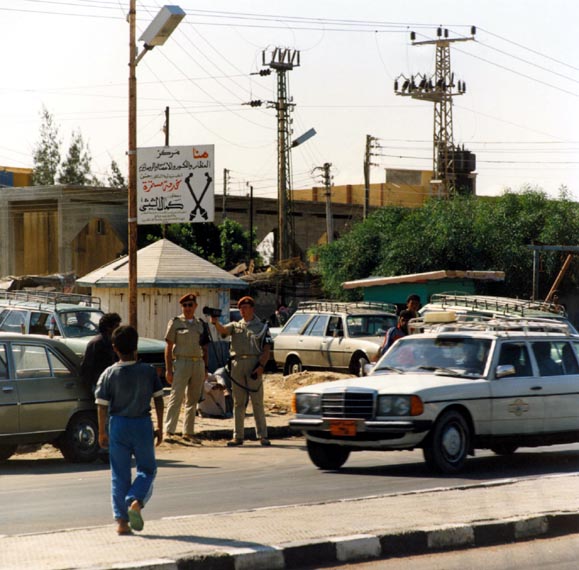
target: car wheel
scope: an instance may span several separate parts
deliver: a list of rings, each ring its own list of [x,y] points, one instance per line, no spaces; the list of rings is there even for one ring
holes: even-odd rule
[[[301,372],[303,368],[302,364],[299,358],[295,356],[291,356],[287,358],[284,367],[284,376]]]
[[[365,377],[364,368],[369,362],[368,358],[363,354],[355,354],[350,365],[350,369],[351,373],[359,377]]]
[[[431,431],[423,449],[424,458],[430,468],[441,473],[452,474],[459,472],[463,467],[466,461],[470,447],[471,436],[469,427],[463,415],[457,411],[452,410],[442,414]]]
[[[492,452],[498,455],[511,455],[515,453],[519,446],[511,444],[512,445],[504,444],[497,444],[490,448]]]
[[[9,459],[15,452],[17,448],[17,445],[0,445],[0,461],[5,461]]]
[[[89,463],[95,461],[99,454],[98,431],[98,424],[96,414],[84,412],[75,415],[70,421],[65,432],[59,440],[59,447],[65,459],[70,462],[75,463]]]
[[[336,470],[343,466],[349,457],[350,451],[348,448],[341,446],[330,444],[322,444],[308,440],[307,441],[307,448],[308,454],[313,464],[320,469],[327,470]]]

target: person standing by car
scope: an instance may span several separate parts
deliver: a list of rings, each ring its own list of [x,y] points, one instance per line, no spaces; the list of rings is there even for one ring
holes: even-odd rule
[[[136,361],[137,353],[138,333],[133,326],[119,326],[112,333],[112,345],[120,361],[106,369],[99,378],[95,396],[98,412],[99,444],[103,449],[108,447],[111,469],[113,514],[117,522],[117,534],[122,535],[130,534],[131,530],[140,531],[144,527],[141,511],[151,496],[153,483],[157,470],[154,447],[155,439],[158,446],[163,441],[163,386],[154,368],[147,364]],[[152,398],[154,402],[158,429],[154,430],[150,412]],[[132,481],[131,462],[134,455],[136,462],[136,477]]]
[[[268,325],[257,318],[254,309],[255,303],[253,297],[245,296],[238,301],[238,307],[241,312],[242,320],[238,322],[231,322],[225,325],[220,324],[217,316],[211,316],[211,321],[221,335],[231,336],[231,351],[232,359],[230,375],[232,380],[232,392],[234,404],[234,426],[233,439],[228,442],[228,446],[239,446],[244,444],[244,424],[247,404],[251,398],[257,436],[262,446],[267,446],[271,445],[267,432],[264,404],[263,371],[268,361],[272,343],[268,330]]]
[[[404,309],[399,316],[397,326],[389,329],[386,334],[382,345],[375,358],[375,362],[400,338],[405,337],[408,333],[408,323],[410,319],[415,318],[415,314],[412,310]]]
[[[421,301],[419,295],[415,294],[412,294],[407,297],[406,304],[406,309],[414,313],[414,315],[412,318],[418,317],[418,311],[421,305]]]
[[[106,313],[99,319],[99,334],[92,338],[87,345],[86,350],[81,363],[81,375],[93,394],[96,387],[97,382],[102,372],[117,361],[117,357],[113,348],[111,339],[113,331],[121,324],[121,316],[117,313]]]
[[[182,308],[182,314],[170,320],[165,337],[166,345],[165,351],[166,381],[172,387],[167,408],[165,430],[167,437],[167,442],[173,442],[181,411],[182,402],[185,396],[185,413],[183,425],[183,438],[194,443],[201,443],[194,437],[194,428],[197,405],[201,397],[205,380],[207,376],[209,335],[207,325],[201,320],[195,317],[195,311],[198,305],[196,297],[192,292],[181,297],[179,301]]]

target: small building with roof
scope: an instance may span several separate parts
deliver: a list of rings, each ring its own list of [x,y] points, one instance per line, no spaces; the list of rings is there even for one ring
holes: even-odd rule
[[[166,239],[162,239],[137,251],[137,314],[139,334],[148,338],[164,339],[168,321],[180,313],[179,298],[189,292],[196,293],[198,306],[196,316],[201,317],[204,305],[221,309],[227,322],[230,303],[230,290],[235,289],[244,289],[248,287],[245,282],[213,264]],[[124,322],[128,322],[128,285],[129,279],[128,256],[124,256],[77,279],[77,286],[90,288],[92,295],[100,298],[106,311],[119,313]]]
[[[504,281],[505,273],[501,271],[440,270],[428,272],[386,277],[372,277],[342,283],[343,289],[351,289],[362,288],[364,300],[393,303],[401,307],[405,306],[407,297],[411,294],[419,295],[422,305],[428,303],[432,294],[453,291],[453,292],[476,293],[476,282],[485,281],[489,282]]]

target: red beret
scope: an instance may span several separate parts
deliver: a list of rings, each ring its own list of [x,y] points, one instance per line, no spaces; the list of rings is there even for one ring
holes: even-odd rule
[[[243,305],[245,304],[249,305],[253,307],[255,306],[255,302],[253,298],[249,296],[245,296],[238,300],[237,307],[240,308],[242,304]]]
[[[183,295],[179,300],[179,303],[182,304],[186,302],[191,302],[196,303],[196,296],[193,294],[191,293]]]

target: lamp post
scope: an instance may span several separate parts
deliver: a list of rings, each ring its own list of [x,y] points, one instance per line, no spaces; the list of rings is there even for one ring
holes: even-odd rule
[[[163,45],[186,14],[179,6],[164,6],[144,32],[140,38],[144,43],[144,48],[140,55],[137,55],[136,37],[136,0],[130,0],[128,20],[129,24],[129,94],[128,145],[128,258],[129,280],[128,284],[129,292],[129,322],[132,326],[137,327],[137,212],[137,92],[136,69],[138,63],[146,53],[157,45]]]

